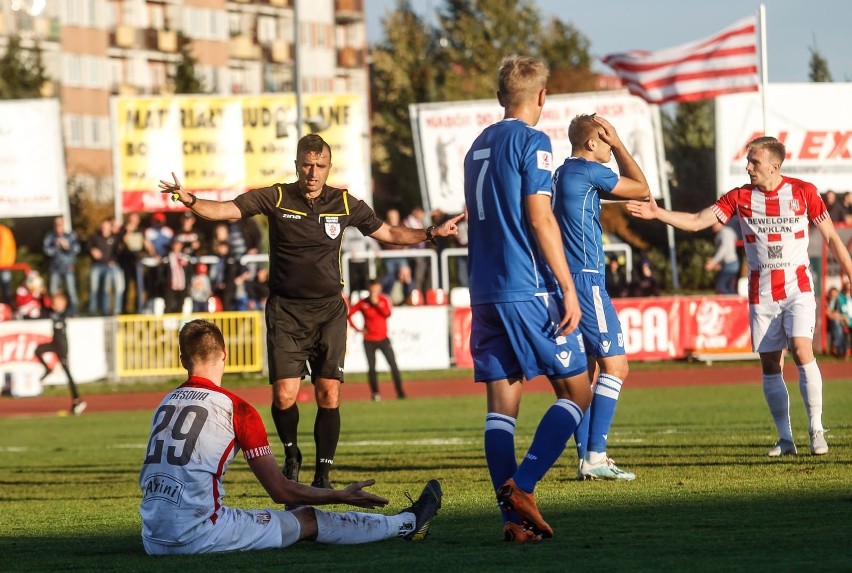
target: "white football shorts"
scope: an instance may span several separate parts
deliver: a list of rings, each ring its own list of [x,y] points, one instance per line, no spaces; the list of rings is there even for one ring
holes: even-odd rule
[[[788,348],[790,340],[795,337],[801,337],[813,339],[816,317],[816,302],[812,293],[802,293],[780,301],[749,305],[749,315],[752,338],[752,347],[754,352],[773,352]]]
[[[157,543],[143,538],[143,544],[146,552],[151,555],[197,554],[257,550],[288,547],[299,540],[301,527],[297,519],[291,512],[278,510],[246,510],[221,507],[215,524],[208,520],[203,527],[203,533],[192,542],[182,545],[169,545]]]

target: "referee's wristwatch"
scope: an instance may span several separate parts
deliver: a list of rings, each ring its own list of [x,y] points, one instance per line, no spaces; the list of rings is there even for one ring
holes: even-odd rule
[[[430,225],[425,229],[426,235],[426,239],[432,243],[432,244],[437,246],[437,244],[435,238],[433,234],[435,227],[434,225]]]

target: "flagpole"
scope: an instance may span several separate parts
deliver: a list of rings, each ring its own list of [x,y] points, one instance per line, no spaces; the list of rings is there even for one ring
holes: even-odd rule
[[[668,182],[668,174],[665,169],[665,154],[663,142],[661,115],[660,106],[655,104],[650,106],[652,122],[655,133],[655,150],[658,163],[658,172],[660,189],[665,209],[671,210],[672,206],[670,190]],[[666,225],[667,240],[669,249],[669,257],[671,266],[672,278],[672,286],[675,291],[679,290],[679,275],[678,271],[674,229],[671,225]]]
[[[764,135],[768,135],[768,108],[766,103],[768,82],[768,64],[766,33],[766,16],[765,5],[761,4],[759,8],[760,46],[761,61],[760,70],[761,76],[760,80],[761,86],[761,101],[763,120],[763,131]]]

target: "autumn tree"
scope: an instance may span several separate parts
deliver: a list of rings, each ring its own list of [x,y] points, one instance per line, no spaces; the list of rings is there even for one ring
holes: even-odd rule
[[[816,42],[814,38],[814,45],[809,48],[811,56],[809,62],[809,78],[811,82],[819,83],[828,82],[833,82],[832,74],[829,69],[827,60],[821,55],[816,46]]]
[[[50,80],[43,65],[41,48],[37,42],[31,50],[22,47],[20,38],[15,35],[9,37],[6,51],[0,59],[0,99],[15,99],[38,98],[42,97],[42,89]]]
[[[173,93],[180,94],[202,94],[208,91],[205,85],[204,79],[197,71],[198,60],[194,56],[192,52],[193,47],[191,39],[179,33],[179,44],[181,47],[181,57],[175,67],[174,73],[168,76],[169,81],[171,85]]]

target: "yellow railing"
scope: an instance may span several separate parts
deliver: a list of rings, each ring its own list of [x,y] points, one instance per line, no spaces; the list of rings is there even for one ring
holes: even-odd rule
[[[116,373],[118,377],[173,375],[181,375],[185,373],[179,359],[178,333],[183,323],[195,318],[202,318],[213,322],[222,330],[227,350],[225,373],[258,372],[263,369],[263,314],[259,311],[242,311],[237,312],[199,313],[188,316],[177,314],[166,314],[161,316],[145,315],[122,315],[117,317],[116,354]]]

